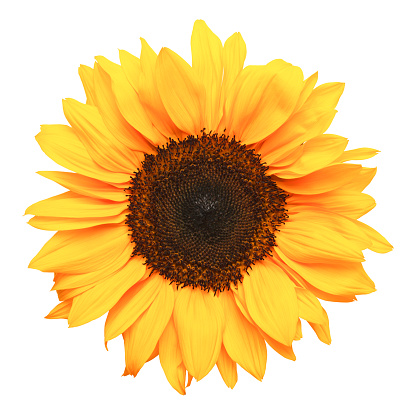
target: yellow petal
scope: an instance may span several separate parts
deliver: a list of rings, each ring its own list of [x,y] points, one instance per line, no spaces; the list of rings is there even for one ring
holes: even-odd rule
[[[362,167],[357,174],[353,174],[348,182],[341,186],[341,189],[362,192],[370,183],[376,174],[377,168],[372,168]]]
[[[141,101],[148,116],[157,129],[165,136],[174,138],[175,137],[182,138],[182,133],[174,123],[168,114],[161,99],[157,86],[156,73],[157,55],[143,38],[141,38],[141,42],[142,46],[141,51],[141,71],[138,80],[138,93]]]
[[[218,359],[216,363],[219,371],[226,385],[230,388],[234,388],[238,378],[237,375],[237,366],[235,362],[230,358],[225,349],[222,344]]]
[[[322,107],[328,109],[335,109],[342,94],[344,90],[345,84],[337,82],[323,84],[314,89],[308,98],[303,106],[304,108],[317,107]]]
[[[305,103],[307,99],[311,94],[317,82],[318,78],[318,72],[316,72],[304,81],[303,89],[302,90],[295,108],[295,112],[299,110],[301,106]]]
[[[61,301],[66,301],[71,299],[83,293],[93,287],[89,285],[84,286],[71,289],[59,290],[57,290],[58,299]]]
[[[353,164],[339,164],[329,166],[299,178],[289,179],[282,179],[272,175],[278,186],[288,192],[299,194],[317,194],[327,192],[338,188],[349,183],[358,176],[361,166]]]
[[[69,191],[64,193],[38,202],[28,207],[24,214],[29,214],[41,216],[70,218],[107,217],[118,215],[127,210],[128,202],[117,202],[106,200],[93,198],[81,195]]]
[[[133,127],[125,120],[118,107],[115,96],[112,90],[112,82],[110,76],[95,62],[94,71],[94,86],[97,99],[97,106],[104,123],[108,129],[117,140],[130,149],[149,153],[154,147]]]
[[[130,243],[130,238],[128,235],[128,229],[127,225],[111,224],[78,230],[73,230],[58,232],[48,241],[40,251],[32,260],[29,265],[30,268],[34,268],[46,272],[53,272],[80,273],[98,270],[107,266],[113,262],[118,261],[120,256]]]
[[[109,312],[105,326],[105,342],[109,341],[121,334],[131,326],[135,321],[151,304],[155,299],[161,290],[166,289],[164,278],[155,272],[153,275],[141,282],[136,284],[127,291],[113,308]]]
[[[63,125],[41,125],[41,132],[35,137],[38,143],[47,156],[48,156],[61,166],[92,178],[108,182],[117,183],[124,183],[130,180],[130,173],[116,173],[106,169],[96,163],[91,157],[88,152],[75,133],[69,126]]]
[[[221,93],[222,109],[231,91],[233,84],[243,68],[246,55],[246,45],[240,33],[235,33],[227,39],[224,45],[223,52],[223,58],[224,72]]]
[[[296,333],[295,338],[295,340],[300,340],[302,337],[302,335],[301,322],[300,317],[298,320]]]
[[[138,167],[140,159],[135,152],[129,149],[117,140],[110,132],[104,123],[97,108],[92,106],[82,104],[72,99],[67,99],[63,101],[64,113],[68,121],[75,131],[80,140],[86,148],[92,159],[105,169],[116,172],[122,172],[130,174]]]
[[[331,263],[307,263],[298,262],[289,258],[276,247],[274,249],[283,261],[294,270],[309,283],[318,289],[330,294],[345,296],[361,294],[367,294],[375,291],[374,284],[372,280],[368,277],[361,264],[362,263],[342,261]]]
[[[54,279],[55,283],[52,289],[57,290],[82,287],[88,285],[92,287],[123,267],[131,258],[133,250],[133,244],[129,243],[124,250],[120,253],[116,259],[106,266],[100,269],[95,270],[78,274],[69,273],[56,273]],[[140,259],[139,257],[132,257],[133,260]]]
[[[178,333],[180,347],[185,367],[198,381],[208,374],[215,364],[218,358],[222,342],[222,336],[225,325],[225,316],[218,297],[212,295],[199,289],[193,289],[189,287],[184,287],[177,292],[177,296],[173,314],[175,326]]]
[[[315,221],[312,215],[306,212],[302,212],[291,216],[284,226],[282,226],[276,237],[277,247],[288,257],[299,262],[312,263],[343,261],[348,261],[357,262],[364,261],[364,257],[361,251],[368,245],[361,233],[357,232],[352,235],[356,238],[348,239],[347,234],[335,228],[333,224],[324,225],[324,214]],[[345,228],[355,228],[347,224]]]
[[[263,337],[266,341],[268,345],[274,349],[277,353],[286,358],[290,360],[295,361],[296,359],[292,346],[287,346],[274,339],[265,333],[261,332]],[[296,334],[295,332],[295,336],[296,338]]]
[[[95,106],[97,105],[97,101],[95,91],[94,89],[93,70],[90,66],[80,65],[78,72],[84,88],[86,95],[87,100],[86,104]]]
[[[220,125],[221,129],[225,126],[229,135],[235,135],[237,140],[249,145],[260,141],[275,131],[288,119],[296,104],[303,84],[302,80],[303,76],[299,68],[292,66],[284,68],[278,72],[266,66],[248,66],[240,73],[231,89],[231,93],[226,99],[224,118]]]
[[[288,265],[279,257],[275,250],[273,250],[273,260],[278,261],[279,265],[283,268],[295,284],[296,286],[307,289],[311,292],[317,297],[324,300],[338,302],[349,302],[356,301],[356,298],[354,294],[342,295],[338,295],[327,293],[315,287],[311,284],[307,282],[304,278]]]
[[[138,94],[139,91],[139,78],[141,74],[142,70],[141,65],[141,61],[139,58],[124,50],[119,50],[119,56],[120,60],[122,69],[126,76],[126,77],[131,85]]]
[[[269,260],[265,260],[256,263],[250,272],[249,276],[244,276],[243,285],[245,292],[246,303],[250,314],[253,319],[264,332],[276,340],[284,344],[290,346],[295,335],[298,316],[298,310],[295,289],[293,284],[281,268]]]
[[[293,178],[306,175],[327,166],[336,160],[338,157],[344,150],[347,145],[348,141],[347,139],[336,135],[323,135],[309,140],[302,145],[303,151],[298,159],[293,163],[284,167],[276,168],[272,164],[267,173],[269,174],[273,173],[280,178]]]
[[[80,174],[68,172],[54,171],[39,171],[38,174],[57,183],[70,190],[79,194],[94,198],[105,199],[118,202],[126,201],[127,195],[124,190],[96,179],[90,178]]]
[[[203,84],[206,92],[205,110],[203,124],[208,130],[214,130],[218,125],[221,115],[221,104],[220,99],[223,70],[222,53],[222,44],[220,40],[209,28],[203,20],[196,20],[194,24],[191,40],[192,58],[192,67]]]
[[[70,299],[60,303],[55,307],[50,312],[45,318],[50,319],[67,319],[71,309],[72,303],[72,299]]]
[[[310,205],[308,206],[323,208],[348,217],[356,219],[362,216],[374,208],[376,204],[374,199],[369,195],[355,191],[341,189],[337,189],[326,193],[311,195],[292,194],[286,201],[289,206],[294,205]]]
[[[314,89],[307,98],[305,102],[280,129],[266,139],[259,151],[262,155],[262,159],[269,164],[277,163],[294,148],[306,141],[325,132],[330,125],[336,113],[335,108],[342,93],[345,85],[341,83],[329,83],[320,86]],[[301,97],[304,93],[303,100],[306,96],[307,92],[302,89]],[[314,79],[309,83],[313,83]]]
[[[363,230],[372,243],[369,249],[375,252],[380,253],[385,253],[390,252],[393,248],[393,246],[379,233],[376,230],[364,223],[359,221],[353,221],[357,225]]]
[[[173,318],[170,319],[161,336],[159,342],[159,356],[160,362],[167,379],[173,388],[179,393],[183,395],[185,394],[185,382],[186,370],[183,363],[176,330],[174,326]]]
[[[310,322],[321,324],[327,321],[324,317],[323,309],[319,301],[312,292],[304,288],[296,287],[295,291],[296,291],[298,301],[299,313],[299,317]]]
[[[191,384],[193,377],[190,373],[190,372],[187,371],[187,377],[188,375],[186,387],[189,387]]]
[[[298,146],[307,141],[324,133],[331,124],[336,114],[336,110],[330,110],[315,107],[306,109],[303,108],[292,115],[286,123],[269,136],[262,144],[259,150],[262,160],[268,164],[273,165],[278,167],[282,166],[283,159],[287,157],[291,151],[295,150]]]
[[[265,372],[267,357],[266,345],[257,328],[250,323],[241,312],[236,305],[234,297],[230,293],[224,292],[219,297],[223,306],[224,312],[227,316],[225,320],[225,328],[223,336],[223,344],[227,352],[233,360],[237,362],[240,366],[260,381],[263,377]]]
[[[158,341],[153,351],[149,357],[148,358],[146,362],[148,362],[152,360],[158,356],[159,354],[159,350]]]
[[[235,302],[241,313],[248,321],[252,325],[256,326],[255,322],[251,317],[249,313],[245,299],[245,291],[242,283],[238,283],[232,290],[234,294]]]
[[[312,328],[315,332],[317,336],[322,342],[326,344],[330,344],[331,342],[331,338],[329,326],[329,320],[327,314],[323,308],[323,316],[325,320],[324,322],[319,324],[310,322],[309,323]]]
[[[87,228],[105,224],[118,224],[123,223],[126,219],[126,214],[123,213],[119,215],[108,217],[110,216],[95,218],[97,217],[83,218],[68,218],[44,216],[36,216],[30,219],[27,224],[39,229],[51,231],[74,230]]]
[[[68,320],[70,327],[79,326],[100,317],[108,311],[115,305],[125,292],[144,277],[146,273],[146,267],[143,259],[131,259],[124,267],[118,270],[113,274],[84,293],[74,298],[70,314]]]
[[[128,123],[138,131],[154,145],[157,146],[166,143],[167,139],[162,135],[158,131],[152,124],[142,104],[136,91],[129,82],[122,68],[118,65],[101,56],[96,56],[96,61],[105,72],[110,76],[112,84],[112,90],[115,96],[119,110]]]
[[[127,372],[135,376],[150,357],[158,342],[172,314],[174,302],[174,293],[172,287],[165,279],[156,296],[149,306],[138,318],[123,334],[125,346],[125,359]]]
[[[179,129],[189,134],[197,135],[205,127],[204,122],[206,97],[204,87],[196,72],[179,56],[171,50],[163,47],[157,58],[156,71],[156,79],[158,88],[163,104],[169,115]]]
[[[375,149],[369,148],[357,148],[359,149],[348,150],[343,152],[335,161],[336,163],[340,163],[345,162],[351,160],[361,160],[368,159],[375,156],[375,155],[381,151],[379,151]]]
[[[313,222],[322,225],[335,231],[342,235],[346,239],[352,243],[353,247],[362,250],[370,247],[371,243],[369,238],[358,226],[358,222],[354,220],[332,212],[331,211],[304,205],[288,207],[288,211],[291,216],[289,221],[297,220],[298,221]]]

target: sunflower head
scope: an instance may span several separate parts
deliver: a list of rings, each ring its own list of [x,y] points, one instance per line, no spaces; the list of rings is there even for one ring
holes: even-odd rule
[[[222,43],[201,19],[195,23],[192,36],[192,66],[166,47],[156,54],[143,39],[140,59],[122,50],[119,65],[97,56],[94,67],[81,66],[79,72],[87,95],[86,104],[69,99],[64,101],[64,113],[70,125],[43,125],[37,139],[44,153],[72,172],[39,172],[69,190],[28,207],[26,213],[35,215],[28,223],[40,229],[57,231],[31,262],[29,267],[54,273],[54,286],[60,302],[46,318],[65,318],[71,327],[81,325],[108,313],[105,325],[105,343],[122,334],[125,343],[126,375],[136,375],[146,362],[158,356],[169,383],[182,395],[193,377],[200,381],[216,364],[225,383],[232,388],[237,380],[237,364],[261,381],[266,366],[266,343],[286,358],[294,360],[292,342],[301,338],[301,319],[309,323],[321,341],[330,344],[328,316],[318,300],[353,301],[356,295],[374,292],[374,284],[362,267],[364,248],[383,253],[393,248],[377,231],[357,220],[375,206],[374,199],[363,192],[376,171],[348,161],[371,158],[378,151],[368,148],[346,150],[347,140],[341,136],[325,133],[331,123],[344,87],[342,83],[328,83],[316,87],[317,73],[305,79],[300,69],[280,59],[261,66],[244,66],[246,46],[239,32]]]

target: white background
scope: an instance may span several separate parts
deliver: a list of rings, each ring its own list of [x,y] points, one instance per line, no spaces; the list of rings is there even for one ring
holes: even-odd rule
[[[0,404],[3,412],[146,412],[150,411],[191,412],[230,411],[309,412],[417,412],[417,367],[417,206],[417,36],[414,1],[251,1],[170,1],[38,1],[5,2],[1,11],[1,95],[1,247],[0,353],[2,378]],[[366,191],[377,199],[377,207],[363,219],[382,232],[395,247],[395,251],[385,255],[366,253],[366,269],[376,283],[377,292],[351,303],[323,303],[329,315],[333,342],[328,346],[318,341],[307,324],[303,326],[304,339],[294,345],[297,361],[292,363],[269,350],[265,378],[261,383],[239,368],[239,379],[234,391],[225,386],[216,368],[205,378],[187,389],[187,396],[180,396],[168,384],[157,359],[146,365],[136,378],[120,376],[125,368],[122,338],[114,339],[106,353],[103,343],[104,317],[81,327],[68,329],[65,320],[47,320],[43,317],[59,302],[52,288],[52,275],[28,269],[27,264],[52,234],[31,228],[23,214],[26,206],[63,191],[59,186],[35,174],[39,170],[58,170],[62,169],[43,154],[34,139],[40,124],[65,123],[61,105],[61,98],[85,99],[77,71],[79,64],[93,65],[95,55],[103,55],[115,61],[121,48],[139,56],[141,35],[157,51],[163,46],[169,47],[190,61],[190,37],[194,20],[203,18],[222,41],[238,30],[242,33],[248,49],[246,64],[264,64],[275,58],[282,58],[302,68],[306,76],[319,70],[319,83],[341,81],[347,84],[338,108],[339,112],[329,131],[350,138],[350,148],[369,147],[381,150],[381,154],[363,164],[378,167],[378,175]]]

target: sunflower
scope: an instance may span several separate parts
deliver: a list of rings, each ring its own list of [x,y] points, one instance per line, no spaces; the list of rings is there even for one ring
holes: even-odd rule
[[[374,284],[362,267],[364,248],[383,253],[393,249],[383,236],[358,219],[376,206],[373,198],[363,192],[377,170],[346,161],[369,159],[379,151],[367,148],[346,150],[347,138],[325,133],[336,114],[335,108],[345,85],[331,82],[316,87],[317,73],[304,80],[301,69],[281,60],[243,68],[247,49],[239,32],[234,34],[223,44],[201,19],[195,23],[191,40],[192,66],[166,47],[157,55],[143,39],[140,59],[121,50],[120,65],[98,56],[93,68],[81,65],[79,72],[87,97],[86,104],[70,99],[63,100],[63,109],[69,125],[44,125],[36,138],[45,154],[71,172],[38,172],[66,188],[67,192],[31,205],[25,213],[35,215],[28,223],[39,229],[57,231],[34,258],[28,267],[54,273],[54,287],[61,302],[46,316],[51,319],[67,319],[70,327],[80,326],[108,313],[105,325],[105,344],[122,334],[124,340],[126,366],[124,374],[136,376],[146,362],[158,356],[170,385],[182,395],[193,378],[200,381],[216,364],[226,385],[233,388],[237,381],[237,364],[260,381],[266,368],[266,343],[287,359],[295,360],[292,343],[302,337],[301,319],[306,320],[323,343],[331,343],[328,317],[319,300],[346,302],[355,300],[357,295],[375,292]]]

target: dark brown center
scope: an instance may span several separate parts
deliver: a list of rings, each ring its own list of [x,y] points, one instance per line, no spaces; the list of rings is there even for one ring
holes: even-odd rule
[[[208,134],[203,130],[201,136],[189,136],[181,141],[170,140],[166,146],[157,148],[157,155],[145,155],[142,167],[133,174],[129,191],[129,213],[126,222],[130,229],[132,239],[135,244],[134,255],[144,256],[147,264],[166,278],[180,286],[192,286],[216,293],[242,281],[243,273],[255,262],[264,258],[275,244],[275,232],[287,218],[285,206],[287,196],[265,172],[269,168],[260,163],[260,156],[235,140],[224,135]]]

